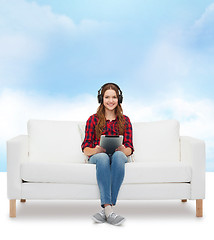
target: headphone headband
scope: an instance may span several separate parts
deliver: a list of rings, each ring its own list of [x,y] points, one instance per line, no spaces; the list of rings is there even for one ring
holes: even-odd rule
[[[98,91],[98,95],[97,97],[98,99],[98,103],[101,103],[102,105],[103,101],[103,97],[101,93],[102,90],[106,85],[111,84],[117,87],[117,88],[119,92],[119,94],[118,103],[121,104],[123,100],[123,97],[122,92],[120,88],[117,84],[113,83],[108,83],[104,84]]]

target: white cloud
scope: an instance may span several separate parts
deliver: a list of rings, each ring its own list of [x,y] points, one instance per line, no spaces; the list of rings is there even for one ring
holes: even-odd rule
[[[34,67],[37,67],[37,63],[41,63],[41,61],[46,59],[48,55],[53,55],[53,51],[59,51],[59,47],[57,44],[62,40],[61,48],[68,51],[71,41],[78,42],[78,39],[84,39],[96,32],[102,30],[104,25],[106,26],[106,23],[100,23],[96,21],[88,19],[83,19],[80,23],[76,24],[74,22],[71,18],[65,15],[53,13],[53,12],[50,6],[41,6],[34,2],[27,2],[23,0],[12,0],[0,2],[0,68],[1,84],[10,83],[24,83],[28,81],[31,75],[30,74]]]
[[[208,23],[213,23],[214,21],[214,3],[213,3],[207,7],[204,12],[199,19],[196,20],[194,26],[196,28],[200,28],[207,24]]]
[[[143,55],[142,62],[134,69],[132,78],[137,82],[139,89],[148,89],[149,94],[152,95],[151,92],[154,92],[152,98],[159,98],[161,94],[165,93],[168,94],[174,93],[175,89],[182,89],[188,94],[205,96],[204,89],[208,94],[212,94],[209,89],[211,89],[213,85],[212,77],[213,73],[214,30],[214,3],[207,7],[207,8],[203,14],[190,26],[185,26],[167,25],[159,29],[159,31],[155,40]],[[147,90],[143,92],[146,94]]]
[[[214,27],[213,29],[214,23],[214,3],[213,3],[207,7],[203,13],[195,22],[190,32],[192,39],[192,44],[196,46],[197,46],[198,49],[207,50],[205,52],[207,56],[209,54],[213,59],[214,43],[213,41],[214,37]]]
[[[88,19],[82,19],[79,23],[75,23],[71,18],[65,15],[61,14],[57,14],[53,12],[50,6],[46,5],[41,6],[34,2],[28,2],[24,0],[11,0],[0,3],[1,11],[0,9],[0,28],[1,32],[0,36],[15,34],[16,35],[17,33],[25,35],[30,36],[36,40],[41,41],[49,42],[51,37],[55,34],[69,34],[66,36],[74,37],[83,34],[88,34],[91,32],[102,29],[103,27],[109,25],[105,22],[99,22],[94,20]]]
[[[49,35],[51,31],[54,31],[59,28],[74,30],[75,26],[74,22],[68,16],[53,13],[50,6],[41,6],[34,2],[29,2],[22,0],[11,0],[9,1],[4,1],[1,7],[4,8],[4,11],[1,11],[1,19],[2,23],[0,26],[3,33],[15,32],[19,32],[26,33],[30,35],[33,35],[38,37],[45,34]]]

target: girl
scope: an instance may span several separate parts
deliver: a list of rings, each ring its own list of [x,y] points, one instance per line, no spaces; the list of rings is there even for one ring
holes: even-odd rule
[[[96,164],[96,171],[97,181],[99,188],[101,201],[102,211],[96,214],[92,217],[95,222],[107,222],[114,225],[119,225],[124,222],[125,218],[114,213],[112,207],[116,204],[118,193],[124,177],[125,167],[125,163],[127,163],[127,156],[131,155],[134,151],[132,139],[132,126],[128,117],[124,115],[121,104],[123,99],[122,92],[119,87],[119,86],[113,83],[107,83],[102,86],[98,92],[98,101],[100,105],[97,110],[97,113],[90,116],[86,123],[85,138],[81,146],[83,151],[89,158],[89,163]],[[107,154],[105,149],[100,146],[99,145],[101,135],[124,135],[123,144],[111,155]]]

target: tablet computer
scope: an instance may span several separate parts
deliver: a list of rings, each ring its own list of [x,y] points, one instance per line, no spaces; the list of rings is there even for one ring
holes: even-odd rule
[[[100,146],[104,148],[105,150],[106,148],[106,153],[109,154],[113,154],[115,152],[116,148],[117,148],[122,145],[123,141],[123,135],[101,135],[100,144]]]

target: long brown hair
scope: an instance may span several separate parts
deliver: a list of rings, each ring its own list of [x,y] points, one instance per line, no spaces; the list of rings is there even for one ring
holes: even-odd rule
[[[98,122],[95,128],[97,138],[99,139],[103,131],[103,129],[106,123],[105,112],[105,107],[103,103],[103,101],[98,108],[97,110]],[[124,134],[125,126],[125,121],[123,115],[123,111],[122,106],[121,106],[118,101],[118,104],[115,110],[116,117],[118,118],[117,125],[120,136]],[[103,88],[102,87],[101,94],[103,98],[104,96],[105,91],[111,89],[115,91],[116,93],[117,98],[119,99],[119,90],[114,84],[108,83],[110,84],[106,84]]]

